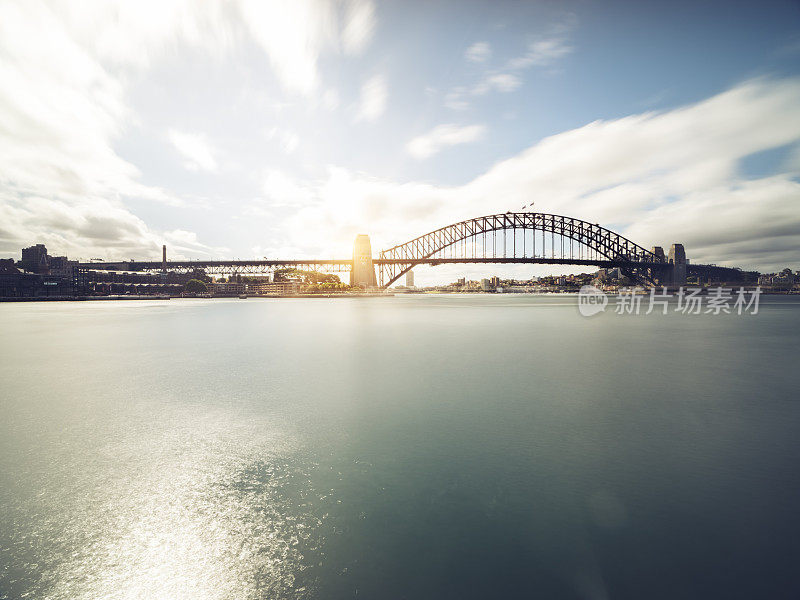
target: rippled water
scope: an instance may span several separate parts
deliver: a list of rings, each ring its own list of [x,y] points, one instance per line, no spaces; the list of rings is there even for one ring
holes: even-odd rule
[[[445,296],[376,298],[0,304],[0,598],[90,599],[367,598],[800,598],[800,449],[797,363],[800,346],[800,305],[795,297],[765,297],[758,315],[579,316],[574,296]]]

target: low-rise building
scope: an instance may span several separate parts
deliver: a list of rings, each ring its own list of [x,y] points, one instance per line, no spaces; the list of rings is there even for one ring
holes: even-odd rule
[[[301,290],[301,284],[297,281],[279,281],[275,282],[267,282],[252,284],[248,285],[248,292],[261,295],[293,295],[298,294]]]
[[[248,292],[248,284],[237,282],[211,282],[206,284],[209,293],[215,295],[234,296],[244,294]]]

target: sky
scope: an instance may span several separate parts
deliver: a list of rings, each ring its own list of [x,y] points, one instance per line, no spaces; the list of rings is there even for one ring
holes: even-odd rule
[[[682,242],[691,260],[768,271],[800,266],[800,2],[538,2],[408,1],[96,0],[52,2],[0,0],[0,256],[19,258],[22,246],[44,242],[51,254],[83,258],[158,260],[162,243],[172,258],[348,258],[356,234],[369,233],[375,252],[461,219],[518,209],[534,201],[535,209],[597,222],[647,247]],[[417,285],[490,275],[526,276],[555,272],[552,266],[418,268]]]

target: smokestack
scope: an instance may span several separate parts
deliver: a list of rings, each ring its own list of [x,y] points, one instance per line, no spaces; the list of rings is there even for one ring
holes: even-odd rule
[[[162,272],[166,272],[167,255],[166,246],[167,245],[162,245]]]

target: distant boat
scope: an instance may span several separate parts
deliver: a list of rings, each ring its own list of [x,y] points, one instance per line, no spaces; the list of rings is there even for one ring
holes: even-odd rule
[[[243,294],[238,297],[241,299],[246,299],[248,298],[247,294]]]

